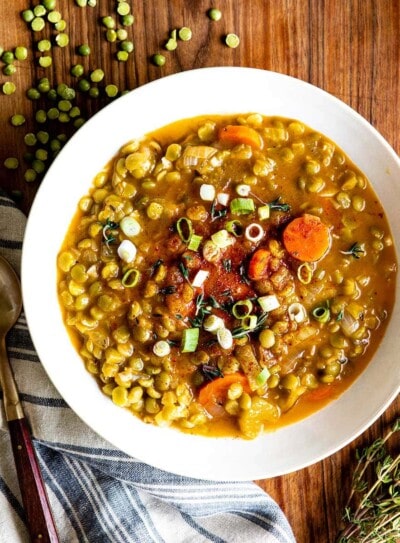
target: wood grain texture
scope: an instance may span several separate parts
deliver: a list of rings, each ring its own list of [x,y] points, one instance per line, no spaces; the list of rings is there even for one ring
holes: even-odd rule
[[[130,39],[135,42],[135,51],[125,65],[114,60],[116,46],[105,41],[104,30],[98,23],[100,16],[112,14],[115,2],[111,0],[99,0],[96,8],[78,8],[72,0],[58,0],[58,8],[67,22],[71,45],[87,42],[93,47],[90,57],[83,59],[75,54],[73,47],[53,49],[54,66],[47,70],[36,67],[32,53],[27,61],[18,63],[18,72],[10,78],[0,75],[0,81],[13,80],[17,85],[17,92],[11,96],[0,95],[1,130],[0,135],[0,187],[23,192],[21,208],[28,212],[39,182],[28,184],[23,180],[25,147],[22,136],[27,132],[42,129],[32,121],[36,108],[45,106],[45,100],[34,103],[28,101],[23,93],[40,77],[47,76],[54,85],[61,82],[77,84],[69,74],[70,65],[79,61],[88,69],[100,67],[106,72],[106,83],[117,83],[120,89],[132,89],[163,76],[189,69],[217,65],[248,66],[276,71],[300,78],[324,89],[354,108],[376,128],[396,151],[400,151],[400,118],[398,111],[400,100],[400,4],[398,0],[264,0],[236,1],[220,0],[214,3],[204,0],[148,0],[134,3],[135,24],[128,30]],[[349,489],[355,449],[380,436],[400,412],[400,402],[398,398],[377,422],[352,443],[328,458],[310,467],[282,477],[258,482],[282,507],[293,527],[298,543],[333,543],[339,526],[344,503]],[[35,36],[20,18],[18,13],[29,5],[28,0],[14,0],[3,5],[0,27],[0,45],[8,49],[22,44],[32,48],[38,39],[50,35],[49,28]],[[151,55],[161,49],[171,29],[187,25],[194,31],[191,42],[180,42],[176,51],[165,54],[167,61],[163,68],[154,67],[149,61]],[[107,98],[92,100],[81,94],[76,100],[86,117],[90,117],[108,102]],[[240,35],[241,45],[234,51],[223,45],[222,38],[228,31]],[[28,120],[24,127],[13,128],[7,120],[16,112],[25,114]],[[6,156],[17,156],[22,164],[17,171],[8,171],[2,166]],[[205,13],[213,5],[221,9],[223,16],[219,22],[210,22]],[[47,129],[53,134],[74,131],[56,123]],[[164,96],[165,107],[174,107],[174,96]]]

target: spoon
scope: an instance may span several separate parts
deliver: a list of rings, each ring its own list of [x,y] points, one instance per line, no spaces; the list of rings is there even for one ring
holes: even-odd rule
[[[3,403],[10,434],[11,441],[21,493],[29,531],[32,543],[58,543],[59,541],[51,510],[32,441],[29,426],[25,417],[7,354],[5,338],[7,334],[16,322],[22,309],[22,299],[19,279],[8,261],[0,256],[0,384],[3,394]]]

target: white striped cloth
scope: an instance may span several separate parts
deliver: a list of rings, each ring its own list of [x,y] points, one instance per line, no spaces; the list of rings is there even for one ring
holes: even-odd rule
[[[67,543],[135,543],[199,543],[208,542],[295,543],[293,533],[283,513],[276,503],[253,482],[217,482],[197,480],[179,476],[156,469],[132,458],[113,447],[94,433],[73,413],[49,381],[33,348],[23,313],[17,324],[7,337],[7,347],[26,414],[32,428],[36,451],[39,459],[61,541]],[[10,543],[29,542],[27,534],[5,418],[0,414],[0,541]],[[0,192],[0,253],[10,261],[18,272],[25,218],[9,198]]]

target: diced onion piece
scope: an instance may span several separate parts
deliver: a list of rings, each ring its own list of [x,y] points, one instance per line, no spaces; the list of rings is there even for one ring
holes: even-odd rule
[[[188,249],[193,251],[197,251],[203,238],[203,237],[196,234],[192,234],[189,240],[188,247]]]
[[[240,184],[236,186],[236,191],[239,196],[241,196],[245,197],[249,195],[251,191],[251,187],[249,185],[245,184]]]
[[[276,295],[272,294],[270,295],[266,295],[258,298],[257,300],[264,312],[267,312],[272,311],[280,307],[280,303]]]
[[[135,259],[137,251],[136,246],[129,240],[123,240],[119,246],[117,250],[119,257],[124,261],[128,263],[132,262]]]
[[[204,201],[213,201],[215,198],[216,191],[214,186],[210,184],[205,184],[205,183],[200,186],[200,198]]]
[[[220,346],[225,350],[226,350],[231,348],[233,344],[233,339],[232,334],[230,330],[226,328],[219,328],[217,332],[217,339]]]
[[[204,330],[205,330],[212,333],[217,333],[218,330],[225,327],[225,325],[224,320],[216,315],[210,315],[204,320],[203,325]]]
[[[233,199],[230,203],[230,209],[232,214],[249,214],[255,211],[255,207],[254,200],[250,198],[244,198],[241,197]]]
[[[188,328],[183,330],[182,341],[181,351],[184,353],[191,352],[195,352],[198,344],[199,338],[199,328]]]
[[[235,238],[234,237],[230,235],[228,231],[224,229],[223,229],[214,233],[211,237],[212,242],[219,248],[225,248],[231,245],[235,242]]]
[[[260,220],[268,219],[270,216],[270,206],[268,205],[264,205],[257,208],[257,210],[258,216]]]
[[[245,238],[254,243],[258,242],[262,239],[264,235],[264,231],[262,227],[258,224],[256,223],[251,223],[246,227],[245,232]]]
[[[229,201],[229,194],[227,193],[222,193],[222,192],[217,194],[217,201],[220,205],[227,206]]]
[[[209,274],[209,272],[205,270],[199,270],[196,274],[191,284],[192,284],[193,287],[200,287],[203,285]]]
[[[307,312],[305,308],[302,304],[296,302],[291,304],[288,308],[288,313],[290,320],[300,323],[304,322],[307,318]]]
[[[357,331],[360,325],[359,321],[352,316],[349,311],[348,312],[346,308],[343,313],[343,316],[340,322],[340,325],[344,334],[349,337],[351,337],[353,333]]]
[[[156,356],[161,357],[167,356],[170,354],[171,350],[170,346],[168,342],[164,340],[160,340],[155,343],[153,347],[153,352]]]
[[[182,158],[184,166],[187,167],[195,166],[201,161],[210,158],[217,152],[217,149],[209,146],[195,145],[190,145],[185,148]]]
[[[128,216],[125,216],[120,222],[120,227],[122,231],[126,236],[130,237],[135,236],[139,234],[141,230],[141,226],[137,220],[132,217]]]
[[[256,377],[256,383],[259,387],[264,386],[270,376],[270,372],[268,368],[264,367],[261,371]]]

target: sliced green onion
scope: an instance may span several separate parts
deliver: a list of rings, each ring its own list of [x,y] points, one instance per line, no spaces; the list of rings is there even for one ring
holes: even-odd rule
[[[217,194],[217,202],[222,205],[225,206],[227,206],[229,202],[230,196],[228,193],[221,192]]]
[[[307,318],[307,312],[305,308],[302,304],[295,302],[288,306],[288,313],[290,320],[300,323],[304,322]]]
[[[134,268],[131,268],[126,271],[122,278],[122,285],[128,288],[132,288],[138,284],[140,277],[140,271]]]
[[[297,276],[299,280],[302,284],[308,284],[311,282],[313,275],[313,269],[309,263],[305,262],[300,265],[297,270]]]
[[[132,217],[128,216],[125,216],[120,222],[120,227],[122,231],[126,236],[130,237],[135,236],[139,234],[141,230],[141,226],[137,220]]]
[[[217,339],[219,344],[224,350],[229,349],[232,347],[233,343],[233,338],[232,334],[230,330],[226,328],[219,328],[217,332]]]
[[[171,350],[170,346],[168,342],[164,340],[160,340],[155,343],[153,347],[153,352],[156,356],[163,357],[167,356],[170,354]]]
[[[241,327],[245,330],[249,330],[249,331],[253,330],[257,327],[258,323],[258,320],[256,315],[248,315],[241,320]]]
[[[135,259],[137,251],[136,247],[131,241],[127,240],[123,240],[119,246],[117,250],[117,252],[120,258],[124,261],[128,263],[132,262]]]
[[[225,248],[233,244],[234,240],[234,238],[230,235],[228,231],[224,229],[218,231],[211,235],[211,239],[214,244],[220,249]]]
[[[225,327],[225,324],[222,318],[216,315],[210,315],[204,320],[203,325],[204,330],[205,330],[211,333],[215,333],[220,329]]]
[[[208,278],[209,272],[205,270],[199,270],[193,279],[192,284],[191,282],[192,287],[202,287],[206,279]]]
[[[251,313],[253,309],[253,305],[251,301],[252,300],[240,300],[234,304],[232,308],[232,313],[235,318],[239,319],[243,319],[249,316]]]
[[[251,190],[251,188],[249,185],[245,184],[240,184],[236,186],[236,192],[239,196],[246,197],[250,194]]]
[[[199,328],[188,328],[183,330],[181,352],[195,352],[198,344],[199,338],[199,332],[200,332]]]
[[[257,210],[258,216],[260,220],[268,219],[270,216],[270,206],[268,205],[264,205],[257,208]]]
[[[198,250],[201,242],[203,238],[202,236],[192,233],[189,240],[188,247],[189,250],[196,251]]]
[[[234,198],[230,203],[230,209],[232,214],[247,214],[251,213],[255,211],[255,205],[253,199],[249,198]]]
[[[187,243],[190,241],[193,231],[192,223],[191,220],[185,217],[181,217],[177,222],[176,225],[177,231],[181,240],[185,243]]]
[[[326,323],[329,321],[330,317],[330,311],[328,306],[327,308],[327,305],[316,306],[312,311],[312,315],[314,319],[321,323]]]
[[[215,197],[215,193],[216,193],[214,185],[203,183],[200,187],[200,196],[203,201],[213,201]]]
[[[241,236],[243,233],[243,227],[242,223],[238,220],[231,220],[233,221],[228,221],[225,225],[226,230],[230,233],[237,237]]]
[[[264,234],[265,233],[263,229],[259,224],[255,223],[251,223],[246,227],[245,232],[245,238],[250,241],[254,243],[258,242],[263,238]]]
[[[269,312],[274,310],[280,307],[280,303],[276,295],[274,294],[270,294],[272,295],[266,295],[258,298],[257,301],[260,306],[264,312]]]
[[[261,371],[256,377],[256,385],[260,387],[265,385],[267,381],[270,376],[270,372],[268,368],[264,367]]]

